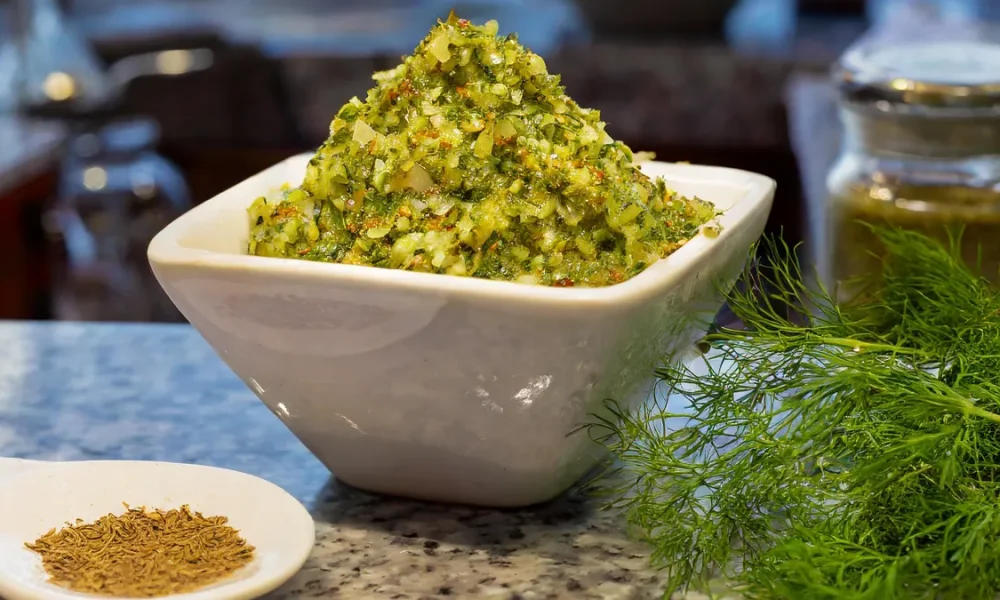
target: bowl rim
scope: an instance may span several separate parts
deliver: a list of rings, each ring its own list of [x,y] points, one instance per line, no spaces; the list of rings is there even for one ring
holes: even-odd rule
[[[223,202],[239,188],[274,171],[286,170],[295,162],[305,163],[314,153],[301,153],[283,160],[216,195],[179,216],[156,235],[148,246],[147,257],[154,270],[159,266],[189,267],[201,270],[252,273],[263,278],[308,280],[333,284],[358,284],[418,292],[467,296],[544,304],[618,304],[640,301],[668,287],[686,272],[697,267],[702,257],[734,236],[761,211],[769,212],[777,184],[771,177],[734,168],[653,161],[642,163],[641,168],[650,168],[669,182],[725,184],[746,189],[743,195],[715,221],[722,227],[719,235],[711,239],[700,231],[683,246],[626,281],[603,287],[558,287],[366,266],[237,254],[193,247],[179,242],[194,225],[212,218],[213,205]],[[247,194],[247,206],[263,192]]]

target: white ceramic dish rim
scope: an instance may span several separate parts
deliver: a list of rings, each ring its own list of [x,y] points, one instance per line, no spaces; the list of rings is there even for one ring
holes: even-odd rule
[[[733,168],[652,161],[643,164],[643,170],[654,176],[663,176],[668,185],[679,183],[705,183],[720,184],[745,189],[743,196],[717,219],[722,231],[713,239],[700,232],[682,247],[627,281],[607,287],[585,288],[562,288],[528,285],[514,282],[416,272],[376,267],[265,257],[203,249],[183,243],[193,226],[211,217],[216,205],[244,188],[248,191],[244,209],[262,192],[251,184],[265,173],[311,157],[312,153],[303,153],[286,159],[206,201],[180,216],[154,237],[147,250],[150,261],[162,265],[197,266],[212,269],[251,271],[265,277],[305,277],[333,282],[364,283],[436,293],[451,293],[544,304],[617,304],[638,301],[654,294],[677,275],[697,266],[701,254],[730,237],[740,223],[755,213],[760,204],[767,203],[776,185],[774,180],[766,176]],[[245,213],[239,212],[233,218],[243,217]]]
[[[47,506],[45,502],[31,501],[38,480],[56,482],[43,488],[66,486],[66,479],[78,482],[80,473],[95,469],[103,475],[110,469],[130,476],[117,478],[133,486],[148,487],[148,478],[186,481],[185,485],[196,485],[206,479],[220,480],[239,491],[257,498],[261,496],[272,501],[257,509],[255,501],[246,505],[251,507],[232,512],[224,510],[215,513],[244,518],[264,512],[281,516],[284,523],[262,526],[266,542],[262,545],[246,528],[237,526],[248,541],[257,545],[258,555],[245,572],[239,571],[230,577],[193,591],[162,596],[163,600],[247,600],[261,597],[280,587],[299,572],[314,550],[316,525],[307,508],[284,489],[269,481],[241,471],[206,465],[153,461],[115,460],[45,461],[0,457],[0,487],[6,493],[16,495],[35,508]],[[38,557],[23,548],[22,538],[4,530],[0,534],[0,596],[25,600],[57,600],[114,598],[110,596],[80,592],[60,587],[50,582]],[[110,506],[105,498],[117,495],[121,482],[112,482],[93,494],[73,494],[69,503],[82,510],[92,510],[94,506]],[[41,534],[49,527],[60,527],[59,521],[69,521],[81,513],[74,511],[56,518],[50,509],[43,508],[24,522]],[[22,556],[9,561],[12,539],[14,551],[32,554],[27,564]],[[183,486],[178,486],[169,496],[186,496]],[[205,509],[192,502],[193,510]],[[213,495],[209,487],[207,492],[195,496]],[[133,597],[119,597],[123,600],[141,600]],[[175,507],[180,504],[171,500],[167,503]]]

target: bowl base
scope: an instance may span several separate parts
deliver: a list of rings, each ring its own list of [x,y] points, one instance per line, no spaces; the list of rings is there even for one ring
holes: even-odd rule
[[[550,463],[518,468],[458,454],[420,444],[395,442],[383,439],[361,441],[355,439],[340,445],[327,439],[322,448],[310,448],[332,472],[337,480],[353,488],[372,493],[429,502],[493,508],[519,508],[551,501],[571,488],[585,476],[606,454],[603,448],[594,443],[586,444],[571,462],[560,465]]]

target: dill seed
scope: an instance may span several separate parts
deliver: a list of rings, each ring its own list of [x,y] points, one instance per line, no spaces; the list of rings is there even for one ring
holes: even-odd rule
[[[119,516],[109,514],[92,523],[85,523],[79,519],[60,530],[54,529],[25,546],[41,555],[44,567],[52,583],[75,591],[115,597],[155,597],[194,591],[228,577],[252,561],[255,549],[242,538],[237,530],[227,524],[228,518],[220,516],[206,517],[185,505],[178,509],[148,511],[144,508],[134,509],[125,504],[126,512]]]

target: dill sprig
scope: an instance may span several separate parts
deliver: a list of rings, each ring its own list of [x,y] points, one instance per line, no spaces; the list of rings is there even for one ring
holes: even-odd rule
[[[707,338],[712,348],[703,356],[659,369],[663,391],[658,400],[632,412],[611,404],[613,415],[594,426],[619,459],[619,477],[602,480],[638,535],[652,544],[654,564],[667,572],[670,594],[689,589],[707,590],[719,578],[745,598],[801,600],[994,599],[1000,585],[1000,291],[961,262],[956,241],[944,245],[912,231],[877,231],[885,250],[882,271],[858,283],[859,300],[836,305],[826,293],[808,288],[795,258],[777,259],[768,269],[747,268],[727,302],[746,329],[718,329]],[[794,256],[781,242],[769,241],[771,254]],[[788,306],[808,307],[791,314]]]

